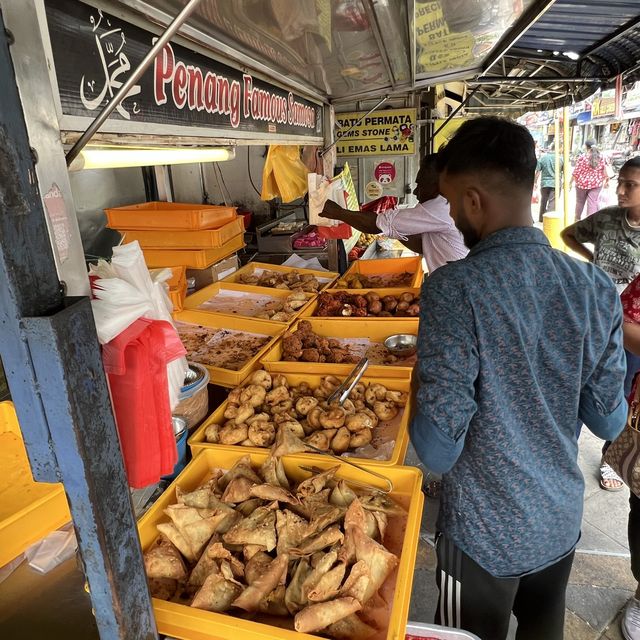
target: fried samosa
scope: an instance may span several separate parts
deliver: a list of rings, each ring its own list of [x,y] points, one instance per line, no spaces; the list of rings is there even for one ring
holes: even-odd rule
[[[271,506],[260,507],[253,512],[249,517],[243,519],[230,528],[223,536],[223,540],[227,543],[236,545],[249,544],[263,545],[267,551],[272,551],[276,546],[276,532],[275,528],[276,516],[274,510]]]
[[[322,576],[313,589],[309,590],[307,596],[309,601],[314,602],[323,602],[334,598],[338,595],[346,570],[346,565],[343,563],[339,563]]]
[[[266,483],[275,486],[279,486],[285,489],[290,489],[290,484],[286,474],[284,468],[281,458],[272,456],[270,455],[260,468],[260,474]]]
[[[337,640],[367,640],[376,633],[376,629],[365,623],[359,618],[357,614],[350,614],[344,618],[330,625],[322,632]]]
[[[278,554],[287,552],[291,549],[297,547],[308,534],[308,523],[304,519],[290,511],[286,509],[276,513],[277,549]]]
[[[205,549],[192,571],[186,586],[193,588],[202,586],[210,573],[218,573],[218,567],[215,557],[210,555],[209,552],[212,549],[213,545],[220,544],[215,535]]]
[[[260,484],[263,482],[256,473],[252,470],[250,456],[246,455],[239,459],[230,470],[225,473],[218,479],[217,484],[221,491],[224,491],[229,483],[235,478],[242,477],[246,478],[256,484]]]
[[[259,485],[254,485],[250,490],[250,495],[264,500],[275,501],[291,504],[299,504],[299,499],[292,494],[286,489],[268,484],[263,484]]]
[[[347,507],[357,498],[356,494],[347,484],[344,480],[340,480],[336,486],[332,491],[329,501],[333,506]]]
[[[324,629],[330,625],[361,609],[361,604],[353,598],[346,597],[330,601],[311,605],[299,612],[295,615],[294,624],[295,630],[302,633],[312,633]]]
[[[191,562],[196,562],[196,556],[190,543],[172,522],[168,523],[161,523],[157,525],[158,531],[166,537],[180,552],[185,558]]]
[[[339,465],[318,474],[315,474],[306,480],[300,483],[296,489],[296,493],[302,497],[306,497],[319,492],[323,490],[326,486],[333,478],[339,469]]]
[[[331,526],[320,533],[306,539],[297,547],[291,550],[292,556],[305,556],[322,550],[332,545],[337,542],[342,542],[345,538],[338,526]]]
[[[221,499],[223,503],[230,504],[238,504],[252,498],[251,489],[254,485],[253,481],[245,477],[238,477],[231,480],[225,489]]]
[[[277,432],[275,442],[272,448],[272,456],[278,457],[290,454],[305,452],[311,450],[306,444],[287,427],[281,426]]]
[[[281,616],[288,616],[289,612],[286,606],[285,601],[286,589],[285,585],[278,585],[266,598],[259,603],[259,611],[268,615]]]
[[[237,583],[226,579],[219,573],[212,573],[206,579],[204,583],[195,596],[191,605],[192,607],[215,612],[223,612],[228,610],[234,601],[242,591],[242,587]]]
[[[303,586],[313,570],[306,558],[302,558],[298,563],[289,584],[286,589],[285,600],[286,607],[291,615],[294,615],[308,604],[308,600]]]
[[[144,555],[144,562],[147,575],[150,579],[164,579],[183,580],[187,575],[186,568],[178,550],[171,541],[161,536]]]
[[[280,583],[284,584],[289,560],[288,554],[283,554],[278,556],[271,562],[262,575],[247,587],[237,598],[233,603],[233,606],[249,611],[258,611],[261,601],[273,591]]]
[[[397,565],[399,561],[397,557],[383,546],[367,536],[360,528],[354,528],[354,537],[356,556],[358,562],[364,562],[369,570],[371,581],[364,595],[365,599],[360,602],[364,603],[377,592],[389,575]]]
[[[256,581],[265,571],[272,561],[272,557],[263,551],[260,551],[251,557],[245,565],[245,579],[248,585],[249,585]]]
[[[151,597],[167,601],[174,597],[178,587],[178,581],[174,579],[164,578],[151,578],[148,580]]]

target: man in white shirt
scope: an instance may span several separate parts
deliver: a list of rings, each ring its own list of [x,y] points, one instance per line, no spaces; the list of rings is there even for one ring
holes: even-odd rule
[[[438,193],[438,176],[435,166],[436,153],[424,157],[417,175],[415,193],[420,203],[413,207],[388,211],[376,216],[372,213],[346,210],[331,201],[326,202],[322,216],[344,222],[364,233],[382,233],[390,238],[399,240],[411,250],[424,256],[430,273],[448,262],[455,261],[465,257],[468,251],[458,230],[449,214],[449,203]]]

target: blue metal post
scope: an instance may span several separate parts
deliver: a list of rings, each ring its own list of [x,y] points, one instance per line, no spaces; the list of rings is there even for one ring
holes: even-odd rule
[[[0,12],[0,234],[0,352],[36,480],[64,481],[101,638],[105,640],[154,640],[158,638],[132,507],[89,300],[85,298],[65,299],[57,276],[24,120],[9,51],[8,35]]]

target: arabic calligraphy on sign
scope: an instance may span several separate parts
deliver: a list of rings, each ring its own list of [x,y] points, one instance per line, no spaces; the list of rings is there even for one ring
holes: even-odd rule
[[[92,111],[101,107],[106,97],[112,98],[122,86],[124,82],[123,74],[127,74],[131,69],[131,64],[124,50],[126,43],[126,36],[120,27],[113,28],[109,19],[104,17],[102,11],[97,9],[97,17],[93,14],[89,17],[104,76],[98,80],[90,79],[83,75],[80,84],[80,98],[85,108]],[[141,86],[135,83],[116,108],[117,112],[125,119],[131,119],[129,108],[135,114],[139,113],[139,105],[134,101],[131,105],[125,106],[125,101],[141,93]]]

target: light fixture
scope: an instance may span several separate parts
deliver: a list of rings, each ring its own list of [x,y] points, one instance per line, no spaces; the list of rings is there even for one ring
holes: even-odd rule
[[[87,146],[73,161],[69,167],[69,171],[78,171],[86,169],[118,168],[181,164],[190,164],[231,160],[235,157],[235,147],[189,147],[155,148],[111,147],[97,147]]]
[[[577,53],[573,51],[565,51],[567,52],[563,52],[563,55],[574,61],[578,60],[580,58],[580,54]]]

